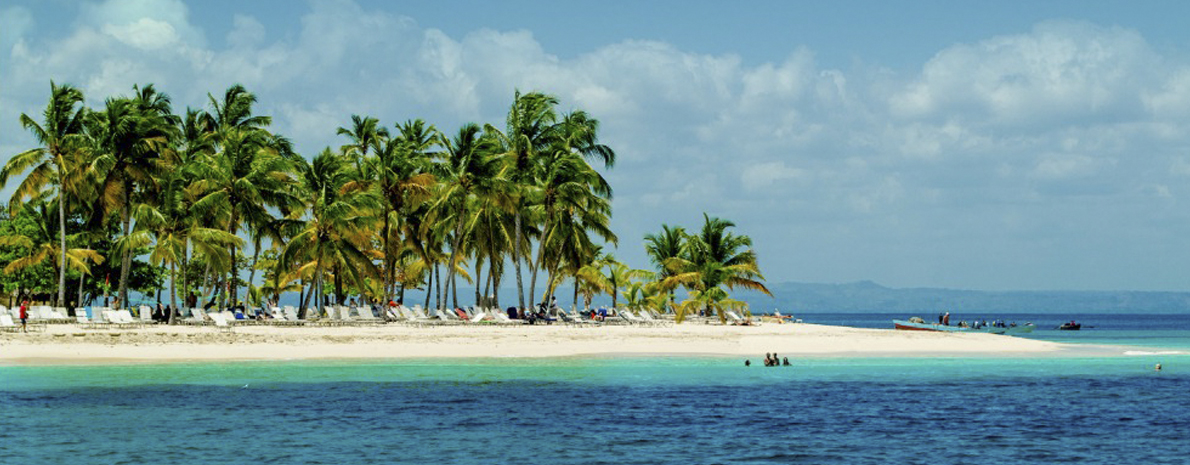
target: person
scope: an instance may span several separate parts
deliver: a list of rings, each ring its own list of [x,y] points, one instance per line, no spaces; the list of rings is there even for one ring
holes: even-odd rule
[[[28,333],[27,329],[28,309],[29,301],[26,299],[21,302],[18,316],[21,322],[21,327],[22,331]]]
[[[772,365],[772,361],[770,352],[765,354],[764,362],[764,366],[768,367]]]
[[[943,324],[943,320],[944,316],[942,312],[938,316],[938,324]]]
[[[773,353],[772,362],[772,366],[776,367],[781,365],[780,360],[780,359],[777,353]]]
[[[787,357],[783,358],[783,366],[791,366],[791,365]]]
[[[949,326],[950,316],[949,312],[945,312],[943,316],[942,323],[945,326]]]
[[[745,362],[745,366],[748,367],[751,365],[749,360],[746,359]]]
[[[1155,371],[1159,371],[1158,372],[1162,370],[1162,365],[1161,363],[1157,363],[1155,367]]]

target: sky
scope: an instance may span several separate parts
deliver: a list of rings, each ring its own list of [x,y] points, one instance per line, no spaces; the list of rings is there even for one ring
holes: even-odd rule
[[[0,5],[0,163],[36,143],[18,124],[19,114],[41,115],[52,80],[80,87],[92,107],[147,82],[172,96],[176,110],[206,107],[208,98],[239,82],[259,96],[258,113],[274,117],[273,129],[291,138],[305,156],[346,142],[334,132],[355,114],[375,116],[388,125],[419,117],[450,133],[468,121],[501,125],[515,90],[556,94],[563,110],[583,109],[602,121],[601,141],[617,151],[617,164],[604,173],[615,188],[613,226],[620,238],[615,256],[634,267],[647,267],[642,237],[666,224],[698,228],[704,213],[736,222],[737,232],[751,236],[767,280],[836,283],[870,280],[892,287],[942,287],[987,290],[1190,290],[1190,29],[1184,28],[1190,2],[759,1],[742,3],[690,1],[529,2],[245,1],[114,0],[104,1],[7,1]]]

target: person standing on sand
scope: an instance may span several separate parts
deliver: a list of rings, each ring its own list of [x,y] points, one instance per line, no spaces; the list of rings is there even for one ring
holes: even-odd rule
[[[23,332],[27,333],[28,306],[29,302],[26,298],[21,304],[19,310],[19,318],[21,322],[21,328]]]

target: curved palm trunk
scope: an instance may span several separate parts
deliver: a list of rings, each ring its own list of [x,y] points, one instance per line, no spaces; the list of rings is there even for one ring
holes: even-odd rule
[[[535,290],[535,285],[537,281],[537,272],[544,264],[544,259],[551,232],[552,223],[551,219],[552,215],[550,211],[546,211],[546,221],[541,232],[541,239],[538,245],[538,256],[536,262],[531,265],[531,272],[530,295],[534,300],[533,305],[537,305]],[[542,303],[548,300],[544,294],[541,298]],[[548,282],[547,281],[547,295],[550,291]]]
[[[487,306],[486,302],[482,302],[481,295],[482,264],[482,258],[481,254],[477,252],[474,267],[476,275],[475,282],[475,306]]]
[[[233,306],[238,303],[238,285],[237,280],[238,276],[237,258],[236,253],[238,249],[233,243],[230,247],[230,271],[226,290],[228,299],[227,299],[225,308]],[[237,233],[237,219],[233,213],[230,223],[229,231],[233,236]]]
[[[131,250],[126,243],[121,254],[121,263],[120,280],[118,293],[119,303],[124,306],[128,306],[128,281],[131,265]],[[122,211],[123,233],[125,238],[129,236],[131,222],[128,190],[125,190],[125,201]]]
[[[436,297],[435,304],[437,309],[443,309],[443,305],[442,280],[440,266],[439,264],[435,264],[433,271],[435,278],[435,291]]]
[[[613,309],[617,308],[617,304],[618,300],[617,301],[618,291],[618,283],[614,283],[612,289],[612,307]]]
[[[520,262],[521,256],[521,238],[522,234],[521,227],[522,222],[519,201],[514,218],[515,238],[513,246],[514,248],[514,261],[517,284],[518,303],[520,308],[525,308],[525,302],[523,292],[523,287]]]
[[[58,306],[65,306],[66,264],[66,248],[65,227],[66,223],[65,212],[65,194],[60,183],[59,192],[59,225],[60,253],[58,284]]]
[[[382,303],[387,306],[387,302],[391,300],[393,281],[392,265],[390,261],[389,242],[389,213],[387,207],[383,213],[382,239],[383,261],[383,267],[382,271],[383,275],[383,294]],[[383,312],[387,318],[387,312]]]
[[[256,266],[258,261],[260,250],[260,237],[256,236],[254,243],[254,251],[252,260],[250,266],[250,274],[247,282],[250,289],[254,280],[255,275],[256,271]]]
[[[321,266],[321,257],[319,257],[316,264],[316,268],[315,287],[318,289],[314,296],[317,304],[317,315],[321,317],[324,313],[323,284],[323,276]]]
[[[462,229],[464,222],[463,212],[459,211],[454,234],[454,243],[452,246],[452,252],[450,260],[447,265],[448,269],[447,280],[448,284],[454,283],[456,264],[458,260],[462,240],[461,235]],[[458,308],[457,289],[457,284],[454,289],[453,298],[453,303],[454,307]]]
[[[170,264],[170,293],[171,309],[168,316],[168,324],[172,325],[176,324],[176,315],[178,312],[178,306],[176,294],[176,265],[173,263]]]
[[[434,283],[434,273],[433,268],[427,268],[427,278],[425,292],[425,301],[423,307],[428,310],[430,308],[430,302],[432,294],[432,287]]]

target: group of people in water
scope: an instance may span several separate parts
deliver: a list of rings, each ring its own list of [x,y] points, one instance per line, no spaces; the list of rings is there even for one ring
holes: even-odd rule
[[[780,358],[777,353],[766,353],[764,360],[764,366],[768,367],[785,366],[792,366],[787,357],[783,358]],[[745,366],[751,366],[750,360],[745,360]]]

